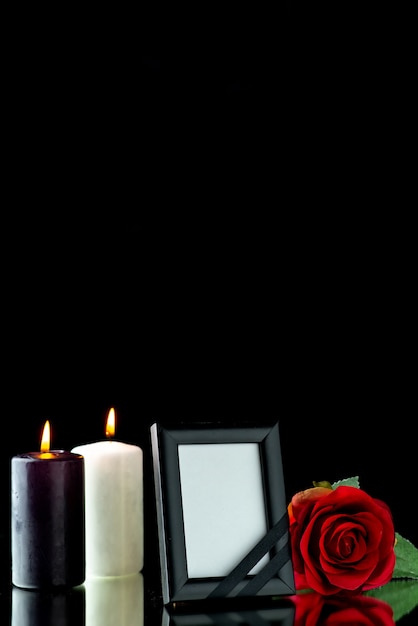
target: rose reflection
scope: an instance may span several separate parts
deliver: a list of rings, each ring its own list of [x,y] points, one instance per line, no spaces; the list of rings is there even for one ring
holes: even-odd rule
[[[343,596],[325,596],[312,592],[291,596],[296,608],[294,626],[351,626],[355,625],[360,626],[396,626],[393,617],[393,608],[385,602],[365,595]]]

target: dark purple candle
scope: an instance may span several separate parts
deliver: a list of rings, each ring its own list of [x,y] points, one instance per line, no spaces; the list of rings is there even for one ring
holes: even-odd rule
[[[84,459],[82,455],[60,450],[52,450],[44,452],[31,452],[14,456],[11,461],[11,523],[12,583],[18,587],[32,589],[59,587],[72,587],[82,584],[85,579],[85,516],[84,493]]]

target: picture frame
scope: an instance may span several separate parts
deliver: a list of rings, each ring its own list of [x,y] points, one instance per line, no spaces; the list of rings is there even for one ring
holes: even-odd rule
[[[261,424],[245,423],[228,426],[215,422],[169,425],[155,422],[150,429],[163,599],[164,605],[187,601],[291,595],[295,593],[291,553],[278,420]]]

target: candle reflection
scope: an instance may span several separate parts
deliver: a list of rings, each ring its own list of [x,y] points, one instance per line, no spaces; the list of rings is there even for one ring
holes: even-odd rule
[[[86,626],[98,626],[140,626],[144,626],[144,586],[142,573],[127,576],[109,577],[90,577],[85,581],[86,597]]]
[[[85,626],[85,590],[83,586],[79,586],[65,591],[48,591],[28,590],[13,586],[12,593],[12,611],[11,626]]]

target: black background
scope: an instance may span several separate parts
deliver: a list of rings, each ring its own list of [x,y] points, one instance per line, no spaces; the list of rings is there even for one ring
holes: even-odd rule
[[[128,10],[59,14],[7,15],[2,216],[1,221],[1,397],[2,421],[1,490],[7,503],[10,456],[37,448],[44,420],[51,420],[53,447],[66,449],[102,437],[108,408],[116,407],[119,439],[139,444],[144,449],[147,534],[146,573],[158,583],[148,427],[156,420],[214,420],[228,423],[274,416],[279,420],[287,495],[311,485],[311,481],[359,475],[362,487],[392,506],[398,531],[418,546],[413,497],[416,481],[416,312],[415,231],[410,220],[412,181],[409,68],[407,16],[394,16],[389,6],[370,16],[285,2],[273,16],[253,7],[171,16],[161,9],[146,14]],[[1,535],[7,540],[9,515],[5,504],[1,514]]]

